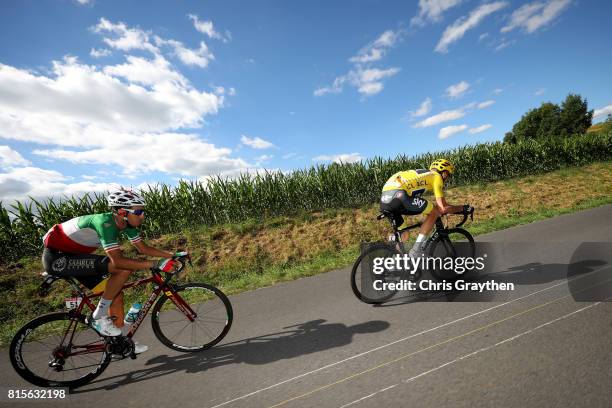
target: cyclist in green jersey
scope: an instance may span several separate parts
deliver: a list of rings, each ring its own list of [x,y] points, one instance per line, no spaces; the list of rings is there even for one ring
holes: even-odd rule
[[[107,201],[112,210],[108,213],[96,214],[78,217],[52,227],[44,237],[43,265],[48,273],[59,276],[74,276],[90,289],[105,283],[104,292],[92,316],[91,326],[105,336],[117,336],[122,334],[124,311],[122,288],[132,271],[156,267],[170,273],[175,265],[173,253],[152,247],[144,243],[140,236],[138,228],[144,221],[144,200],[133,191],[121,188],[108,194]],[[163,260],[138,260],[125,257],[119,246],[119,235],[125,235],[140,254],[161,258]],[[93,254],[98,247],[104,248],[106,256]],[[136,344],[136,352],[146,351],[146,346]]]

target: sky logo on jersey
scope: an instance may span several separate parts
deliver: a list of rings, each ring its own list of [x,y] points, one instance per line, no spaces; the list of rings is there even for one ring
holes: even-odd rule
[[[425,200],[417,197],[415,197],[412,202],[412,204],[417,206],[420,207],[424,205],[425,205]]]

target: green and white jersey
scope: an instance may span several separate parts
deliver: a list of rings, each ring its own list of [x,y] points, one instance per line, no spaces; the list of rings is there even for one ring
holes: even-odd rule
[[[120,235],[126,236],[132,244],[141,241],[139,230],[130,226],[122,230],[117,227],[112,213],[102,213],[77,217],[63,223],[54,225],[46,234],[43,238],[45,246],[56,250],[68,253],[90,253],[101,247],[108,252],[119,248],[119,239]]]

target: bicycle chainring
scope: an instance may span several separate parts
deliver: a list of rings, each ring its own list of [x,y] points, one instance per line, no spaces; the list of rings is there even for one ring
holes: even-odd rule
[[[115,357],[122,359],[124,358],[131,357],[134,353],[134,342],[129,338],[122,336],[115,337],[109,338],[107,345],[107,351],[111,353]]]

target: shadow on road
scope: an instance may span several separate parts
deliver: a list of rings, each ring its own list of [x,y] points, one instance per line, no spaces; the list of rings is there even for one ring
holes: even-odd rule
[[[228,343],[213,348],[200,353],[189,353],[172,356],[162,355],[150,359],[146,362],[147,368],[112,377],[108,377],[95,381],[81,389],[72,390],[74,394],[90,392],[97,390],[108,390],[132,383],[149,380],[178,372],[193,373],[211,369],[218,366],[233,364],[245,364],[262,365],[285,359],[289,359],[337,347],[341,347],[351,343],[354,335],[365,333],[372,333],[384,331],[390,326],[389,322],[376,320],[350,326],[340,323],[327,323],[323,318],[292,326],[284,327],[282,331]]]

